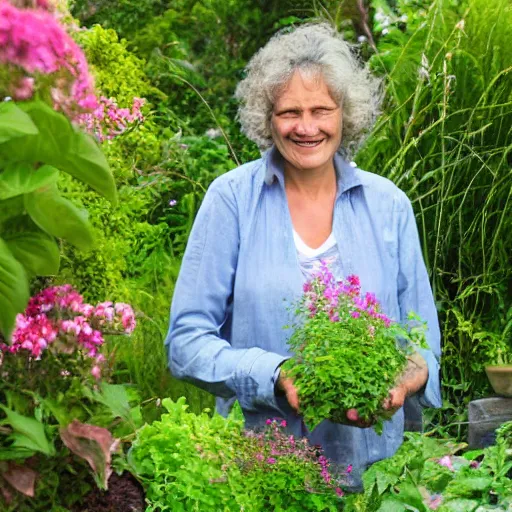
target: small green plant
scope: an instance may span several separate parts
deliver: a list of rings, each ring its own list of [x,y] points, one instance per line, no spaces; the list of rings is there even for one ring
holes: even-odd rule
[[[414,316],[410,316],[418,325],[408,329],[390,321],[380,310],[379,304],[372,293],[361,296],[358,276],[349,276],[346,282],[336,280],[324,263],[319,273],[304,284],[304,293],[299,302],[296,312],[301,323],[295,330],[288,342],[295,356],[283,364],[283,371],[293,379],[298,391],[301,409],[306,424],[312,431],[324,418],[340,424],[347,422],[346,411],[355,408],[364,420],[377,420],[376,429],[381,432],[382,422],[386,415],[382,404],[407,364],[407,356],[413,345],[424,346],[424,329]]]
[[[512,487],[510,476],[512,469],[512,452],[510,448],[510,422],[499,429],[496,444],[482,450],[475,450],[456,455],[466,447],[466,443],[456,443],[450,440],[441,440],[418,434],[409,433],[406,441],[392,458],[375,463],[363,475],[364,495],[350,497],[347,501],[345,511],[350,512],[404,511],[411,510],[426,512],[433,510],[440,512],[481,512],[493,510],[505,512],[512,504]]]
[[[329,472],[327,459],[304,439],[296,439],[285,432],[286,421],[268,419],[265,430],[243,432],[243,420],[233,415],[225,419],[218,415],[209,415],[208,410],[198,415],[188,412],[184,397],[175,402],[166,398],[161,402],[168,412],[157,421],[140,429],[128,455],[131,470],[144,482],[149,506],[147,511],[246,510],[253,512],[264,512],[268,510],[307,511],[338,511],[342,493],[337,476]]]

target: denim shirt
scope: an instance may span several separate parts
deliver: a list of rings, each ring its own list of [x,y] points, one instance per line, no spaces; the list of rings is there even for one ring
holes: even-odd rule
[[[393,455],[403,440],[404,415],[402,408],[385,424],[381,437],[371,428],[363,429],[324,421],[312,432],[308,432],[299,415],[292,411],[285,398],[274,394],[276,368],[291,355],[287,345],[290,332],[283,327],[291,322],[290,305],[301,296],[304,277],[300,269],[284,185],[284,164],[277,150],[273,148],[260,159],[241,166],[217,178],[208,189],[190,235],[173,297],[170,326],[166,341],[170,369],[174,376],[188,381],[216,395],[217,410],[226,416],[235,399],[239,400],[248,428],[259,427],[266,419],[278,416],[286,419],[290,432],[297,436],[307,436],[313,444],[320,444],[332,462],[344,465],[353,464],[350,487],[359,488],[361,474],[370,463]],[[441,407],[439,375],[440,335],[436,311],[422,254],[412,206],[406,195],[387,179],[359,169],[336,153],[334,161],[337,178],[337,193],[333,215],[333,231],[340,253],[340,262],[344,275],[355,274],[360,277],[362,292],[372,291],[380,301],[383,312],[396,321],[404,321],[410,310],[418,313],[428,326],[427,339],[430,349],[420,350],[428,365],[429,375],[426,385],[416,397],[422,406]]]

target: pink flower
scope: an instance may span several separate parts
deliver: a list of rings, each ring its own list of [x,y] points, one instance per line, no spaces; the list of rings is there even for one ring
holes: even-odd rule
[[[285,428],[287,425],[287,424],[286,420],[282,420],[280,424],[281,427]]]
[[[344,493],[340,487],[336,487],[335,490],[335,491],[338,496],[338,497],[342,497],[344,494]]]
[[[350,474],[352,472],[353,468],[352,464],[351,464],[347,466],[346,470],[346,474]]]
[[[276,459],[272,457],[268,457],[266,461],[269,464],[274,464],[276,463]]]
[[[267,419],[265,423],[267,424],[265,425],[270,425],[272,424],[272,420],[271,419]]]
[[[438,464],[442,466],[446,467],[451,471],[455,471],[450,456],[447,455],[438,460]]]
[[[99,366],[95,365],[91,370],[91,374],[95,379],[99,380],[101,376],[101,370]]]
[[[30,98],[39,75],[53,75],[56,87],[61,92],[57,96],[59,100],[53,105],[57,109],[63,111],[71,118],[75,117],[76,111],[97,104],[90,99],[93,94],[93,83],[84,54],[52,14],[41,9],[19,9],[4,0],[0,0],[0,63],[6,66],[12,78],[6,86],[14,89],[12,96],[20,100]],[[19,83],[20,76],[23,81]]]

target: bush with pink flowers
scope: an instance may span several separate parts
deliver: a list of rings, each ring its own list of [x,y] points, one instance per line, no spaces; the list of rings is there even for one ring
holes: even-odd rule
[[[81,295],[69,285],[46,288],[31,298],[24,313],[17,315],[11,345],[0,344],[0,407],[5,415],[0,432],[0,486],[2,490],[4,510],[9,506],[17,510],[36,510],[33,500],[41,507],[40,494],[47,497],[50,490],[55,491],[45,476],[50,469],[60,474],[69,473],[69,469],[75,465],[71,453],[87,461],[98,485],[105,488],[111,471],[111,459],[120,442],[111,434],[124,435],[134,432],[141,422],[140,409],[130,404],[130,396],[123,386],[108,383],[113,360],[103,350],[104,336],[130,334],[136,325],[134,312],[128,304],[106,302],[95,305],[85,303]],[[85,468],[82,462],[77,470]]]

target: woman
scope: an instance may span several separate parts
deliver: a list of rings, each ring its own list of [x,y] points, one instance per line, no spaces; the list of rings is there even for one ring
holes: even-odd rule
[[[357,147],[378,113],[379,85],[352,55],[350,48],[329,26],[309,24],[285,34],[279,34],[254,56],[247,68],[247,77],[240,83],[236,94],[241,103],[239,114],[244,133],[266,151],[261,159],[244,165],[216,179],[209,188],[191,232],[174,296],[167,345],[172,373],[216,394],[218,411],[226,414],[235,399],[239,399],[248,427],[260,426],[268,417],[284,416],[293,435],[309,437],[312,443],[322,445],[327,456],[336,463],[353,465],[352,486],[358,488],[362,471],[373,462],[392,455],[402,442],[404,418],[402,407],[405,397],[415,394],[424,406],[441,406],[438,367],[440,349],[437,317],[423,260],[411,204],[403,192],[386,179],[361,170],[344,159]],[[306,430],[300,416],[298,396],[291,380],[281,373],[279,367],[289,356],[285,326],[289,321],[287,306],[301,295],[303,282],[317,269],[320,259],[327,260],[337,278],[356,273],[360,278],[363,291],[374,291],[387,315],[401,322],[412,309],[428,322],[428,349],[416,355],[384,405],[395,412],[380,437],[359,418],[355,410],[346,411],[350,426],[324,422],[311,433]]]

